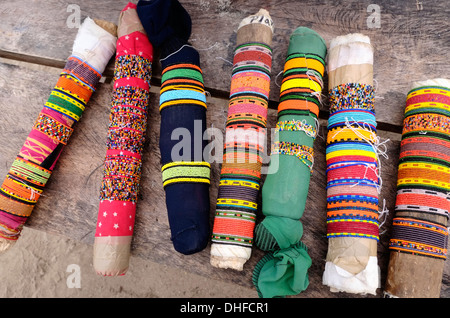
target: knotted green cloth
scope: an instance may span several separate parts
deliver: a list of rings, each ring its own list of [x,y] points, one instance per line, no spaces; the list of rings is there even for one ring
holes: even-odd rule
[[[289,295],[295,295],[306,289],[309,284],[309,280],[307,272],[312,263],[311,259],[308,254],[306,246],[301,242],[284,249],[280,249],[265,255],[258,263],[255,268],[253,278],[260,297],[271,298]]]
[[[312,149],[318,127],[318,115],[326,49],[325,41],[315,31],[301,26],[293,32],[290,39],[280,92],[280,103],[278,107],[278,130],[275,134],[275,143],[279,148],[273,147],[268,173],[262,189],[262,211],[265,217],[255,230],[255,243],[261,249],[269,252],[258,263],[253,274],[253,281],[260,297],[280,297],[297,294],[306,289],[309,283],[308,270],[312,262],[305,245],[300,241],[303,234],[303,226],[300,219],[303,215],[308,194],[313,158]]]

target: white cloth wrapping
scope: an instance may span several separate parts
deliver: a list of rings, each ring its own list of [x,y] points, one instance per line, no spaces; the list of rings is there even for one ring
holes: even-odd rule
[[[117,37],[113,35],[95,23],[93,19],[87,17],[83,22],[80,27],[74,42],[72,50],[72,55],[77,57],[84,61],[97,70],[101,74],[103,73],[107,64],[115,52],[116,48]]]
[[[379,273],[380,271],[377,261],[377,257],[371,256],[364,270],[356,274],[353,274],[337,266],[331,262],[326,262],[323,277],[323,284],[329,286],[332,292],[345,292],[359,294],[376,294],[376,290],[380,285]]]

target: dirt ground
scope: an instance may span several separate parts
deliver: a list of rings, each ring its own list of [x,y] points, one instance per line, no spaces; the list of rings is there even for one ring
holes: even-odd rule
[[[139,258],[132,257],[129,270],[125,276],[117,277],[102,277],[97,275],[92,266],[92,246],[74,241],[64,237],[49,234],[29,228],[25,228],[20,239],[12,248],[0,255],[0,298],[7,298],[163,298],[258,298],[256,290],[205,278],[200,276]]]

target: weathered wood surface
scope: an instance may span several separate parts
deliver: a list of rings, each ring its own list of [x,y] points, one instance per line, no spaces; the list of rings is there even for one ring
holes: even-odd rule
[[[192,44],[200,50],[206,85],[212,97],[208,98],[208,126],[224,130],[227,111],[227,98],[230,81],[231,65],[227,62],[232,60],[237,25],[241,19],[263,7],[269,10],[276,24],[274,40],[274,61],[271,96],[273,109],[269,111],[268,127],[274,127],[279,88],[276,84],[276,75],[282,70],[290,33],[298,26],[304,25],[315,29],[328,41],[335,36],[359,31],[370,36],[375,48],[375,77],[378,83],[376,105],[381,137],[392,139],[388,144],[388,159],[382,158],[382,172],[383,186],[380,198],[391,212],[382,226],[378,253],[382,284],[384,285],[389,258],[388,243],[395,200],[397,168],[401,124],[406,96],[411,81],[449,74],[449,13],[444,1],[435,1],[432,5],[422,0],[424,10],[417,10],[415,1],[402,2],[386,1],[379,4],[381,9],[381,29],[367,29],[367,1],[310,1],[303,3],[296,1],[209,1],[181,0],[193,19]],[[57,79],[61,68],[69,54],[77,29],[67,28],[68,4],[79,4],[82,19],[87,16],[115,21],[127,1],[18,1],[0,1],[0,56],[5,57],[0,63],[0,176],[5,175],[23,143]],[[66,236],[89,244],[93,242],[103,164],[112,86],[107,82],[99,86],[61,157],[54,172],[27,225],[34,228]],[[256,248],[242,272],[213,268],[209,263],[209,246],[202,252],[189,256],[178,254],[172,247],[160,171],[158,99],[159,95],[157,62],[152,96],[141,186],[141,199],[138,205],[132,255],[134,255],[179,268],[205,276],[252,287],[251,279],[253,268],[264,254]],[[296,297],[360,297],[351,294],[330,292],[321,282],[327,249],[326,228],[326,196],[325,151],[326,121],[323,120],[320,134],[315,143],[315,164],[305,213],[302,219],[305,231],[303,238],[313,261],[308,289]],[[215,163],[212,170],[211,203],[211,226],[217,196],[220,165]],[[441,297],[450,298],[450,266],[448,261],[444,270]],[[322,115],[326,120],[327,108],[324,104]],[[111,62],[106,75],[113,74]],[[17,59],[31,63],[16,63]],[[382,287],[377,295],[381,297]]]
[[[393,0],[376,2],[380,10],[380,27],[370,24],[372,11],[367,8],[374,2],[370,0],[358,1],[338,1],[326,0],[300,1],[286,0],[280,1],[182,0],[181,2],[191,15],[193,21],[191,43],[200,50],[206,84],[211,93],[226,97],[229,87],[230,72],[237,26],[242,18],[257,12],[260,7],[266,8],[273,18],[275,26],[273,47],[274,51],[273,79],[282,71],[290,34],[299,26],[306,26],[315,29],[328,43],[332,38],[349,33],[360,32],[370,36],[375,52],[374,77],[377,83],[377,119],[384,128],[397,131],[402,121],[403,110],[401,107],[412,81],[443,76],[450,74],[450,65],[448,61],[448,52],[450,40],[450,9],[445,1],[423,1],[418,5],[416,0],[398,1]],[[23,0],[10,1],[2,0],[0,12],[0,56],[11,56],[11,53],[19,53],[22,58],[33,58],[42,62],[62,66],[70,51],[77,29],[68,27],[73,20],[73,6],[79,6],[81,20],[88,16],[117,22],[120,11],[128,0],[113,1],[103,0],[94,2],[86,0],[37,1]],[[278,99],[279,88],[272,80],[271,98],[275,103]],[[155,81],[160,77],[156,68]],[[324,105],[324,117],[328,108]]]
[[[77,125],[69,143],[62,155],[52,176],[27,225],[34,228],[66,236],[79,241],[92,244],[94,237],[98,203],[98,196],[101,180],[101,166],[104,159],[110,99],[112,90],[111,84],[101,84],[91,100],[82,119]],[[182,255],[174,251],[169,238],[170,234],[159,168],[160,153],[158,147],[159,137],[158,88],[153,86],[152,105],[149,116],[149,127],[145,148],[141,196],[137,211],[135,234],[133,242],[133,255],[177,267],[209,277],[233,282],[252,288],[251,280],[252,270],[264,253],[254,248],[252,257],[242,272],[212,268],[209,263],[209,246],[202,252],[189,256]],[[2,150],[0,157],[0,175],[6,174],[57,78],[60,69],[46,67],[42,69],[32,64],[23,66],[11,65],[3,61],[0,65],[0,113],[0,146]],[[316,160],[305,213],[302,219],[305,230],[303,240],[308,247],[313,263],[310,272],[310,287],[297,297],[356,297],[352,295],[331,293],[321,282],[327,248],[325,215],[326,207],[325,140],[326,128],[321,126],[321,136],[315,141]],[[395,185],[399,147],[398,135],[380,132],[381,138],[393,138],[389,143],[388,160],[383,158],[382,165],[383,188],[380,198],[385,199],[387,208],[392,212],[395,199]],[[208,103],[208,123],[210,127],[225,127],[227,100],[209,98]],[[386,231],[381,237],[379,247],[379,259],[383,283],[385,279],[388,259],[388,243],[392,216],[388,216],[381,231]],[[211,211],[214,210],[218,187],[219,164],[215,163],[213,167],[211,194]],[[444,275],[443,297],[448,297],[448,275],[450,271],[447,265]],[[274,126],[276,119],[275,110],[269,112],[269,126]],[[214,218],[211,213],[211,225]]]

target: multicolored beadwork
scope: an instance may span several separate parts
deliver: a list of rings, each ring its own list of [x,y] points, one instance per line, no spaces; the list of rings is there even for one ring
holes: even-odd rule
[[[88,60],[80,58],[72,53],[61,72],[58,80],[34,124],[32,129],[18,155],[14,161],[0,189],[0,238],[12,242],[16,241],[19,237],[23,226],[32,212],[52,173],[59,156],[68,142],[72,133],[73,127],[80,119],[101,77],[101,71],[90,65]],[[88,18],[80,27],[80,33],[91,27],[92,37],[106,31],[95,24],[93,20]],[[110,34],[110,39],[106,37],[102,48],[107,48],[113,55],[115,37]]]
[[[209,162],[186,162],[180,161],[178,162],[173,162],[163,165],[161,169],[162,170],[163,186],[165,187],[171,184],[178,183],[203,183],[210,184],[210,170],[211,168]]]
[[[387,141],[382,141],[377,135],[377,126],[374,99],[374,49],[369,37],[360,33],[351,33],[334,38],[330,41],[327,66],[330,109],[326,144],[327,212],[326,218],[328,247],[322,283],[330,288],[330,290],[357,294],[369,294],[376,295],[376,291],[379,286],[379,271],[377,252],[379,236],[379,195],[381,191],[381,157],[385,157],[385,145]]]
[[[233,244],[251,247],[253,243],[253,233],[256,215],[258,191],[248,191],[249,187],[245,183],[252,184],[259,187],[262,159],[262,154],[259,150],[263,145],[259,144],[257,140],[250,140],[238,146],[237,141],[226,140],[224,151],[224,160],[222,166],[221,179],[232,183],[226,186],[219,186],[215,218],[212,239],[213,243],[228,244]],[[261,43],[247,43],[236,47],[232,77],[228,116],[226,127],[227,131],[241,128],[255,131],[261,134],[265,134],[264,130],[266,126],[272,55],[272,50],[268,45]],[[246,200],[239,200],[239,197],[246,193]],[[244,181],[242,183],[232,181]]]
[[[446,252],[448,236],[446,225],[431,220],[441,217],[444,221],[449,218],[450,202],[450,133],[449,129],[450,117],[450,88],[435,86],[421,86],[410,91],[407,96],[403,127],[398,170],[396,205],[395,209],[396,217],[393,222],[393,231],[389,246],[391,250],[443,259],[446,259]]]
[[[393,232],[389,244],[389,249],[414,254],[443,259],[446,259],[448,239],[448,230],[445,225],[410,217],[397,217],[393,219]]]
[[[376,126],[374,106],[374,94],[372,85],[356,83],[346,83],[330,89],[330,115],[328,123],[328,130],[326,155],[327,165],[327,237],[363,237],[378,240],[378,194],[379,180],[377,154],[374,148],[376,140]],[[360,192],[350,193],[350,187],[358,185]]]
[[[310,137],[316,138],[317,132],[316,128],[309,124],[304,120],[300,120],[292,119],[293,120],[279,121],[277,123],[275,129],[275,133],[279,132],[280,131],[303,131]]]
[[[113,98],[111,105],[109,128],[107,140],[107,149],[103,172],[104,176],[101,187],[100,198],[99,218],[105,209],[101,206],[104,201],[122,201],[136,203],[138,198],[139,186],[142,164],[141,160],[147,127],[148,103],[152,64],[152,46],[141,32],[135,33],[118,38],[115,65]],[[146,43],[147,50],[140,55],[133,51],[133,45],[137,40]],[[114,228],[110,229],[102,228],[97,225],[96,236],[110,235],[115,236]],[[134,224],[134,220],[124,216],[123,218],[126,222],[126,227]]]
[[[307,165],[311,172],[312,173],[313,164],[314,160],[314,152],[312,147],[305,145],[301,145],[285,141],[276,141],[272,144],[271,155],[291,155],[296,157],[306,165]]]
[[[147,127],[150,82],[152,72],[153,48],[139,23],[135,4],[129,3],[121,12],[118,32],[117,47],[115,59],[114,80],[106,146],[106,154],[103,167],[103,175],[99,197],[100,201],[97,218],[94,247],[94,268],[99,275],[108,276],[124,275],[128,268],[131,240],[134,230],[135,217],[140,185],[142,162],[142,155]],[[132,33],[126,28],[126,23],[134,25]]]
[[[244,19],[239,26],[237,37],[237,44],[234,51],[232,75],[231,81],[223,159],[220,176],[220,182],[212,236],[211,263],[214,267],[241,269],[250,256],[253,243],[256,214],[258,207],[258,198],[265,143],[267,118],[267,112],[270,89],[270,76],[272,65],[272,21],[268,12],[262,9],[255,15],[262,18],[253,24]],[[269,25],[259,21],[270,21]],[[249,34],[255,35],[250,39]]]

